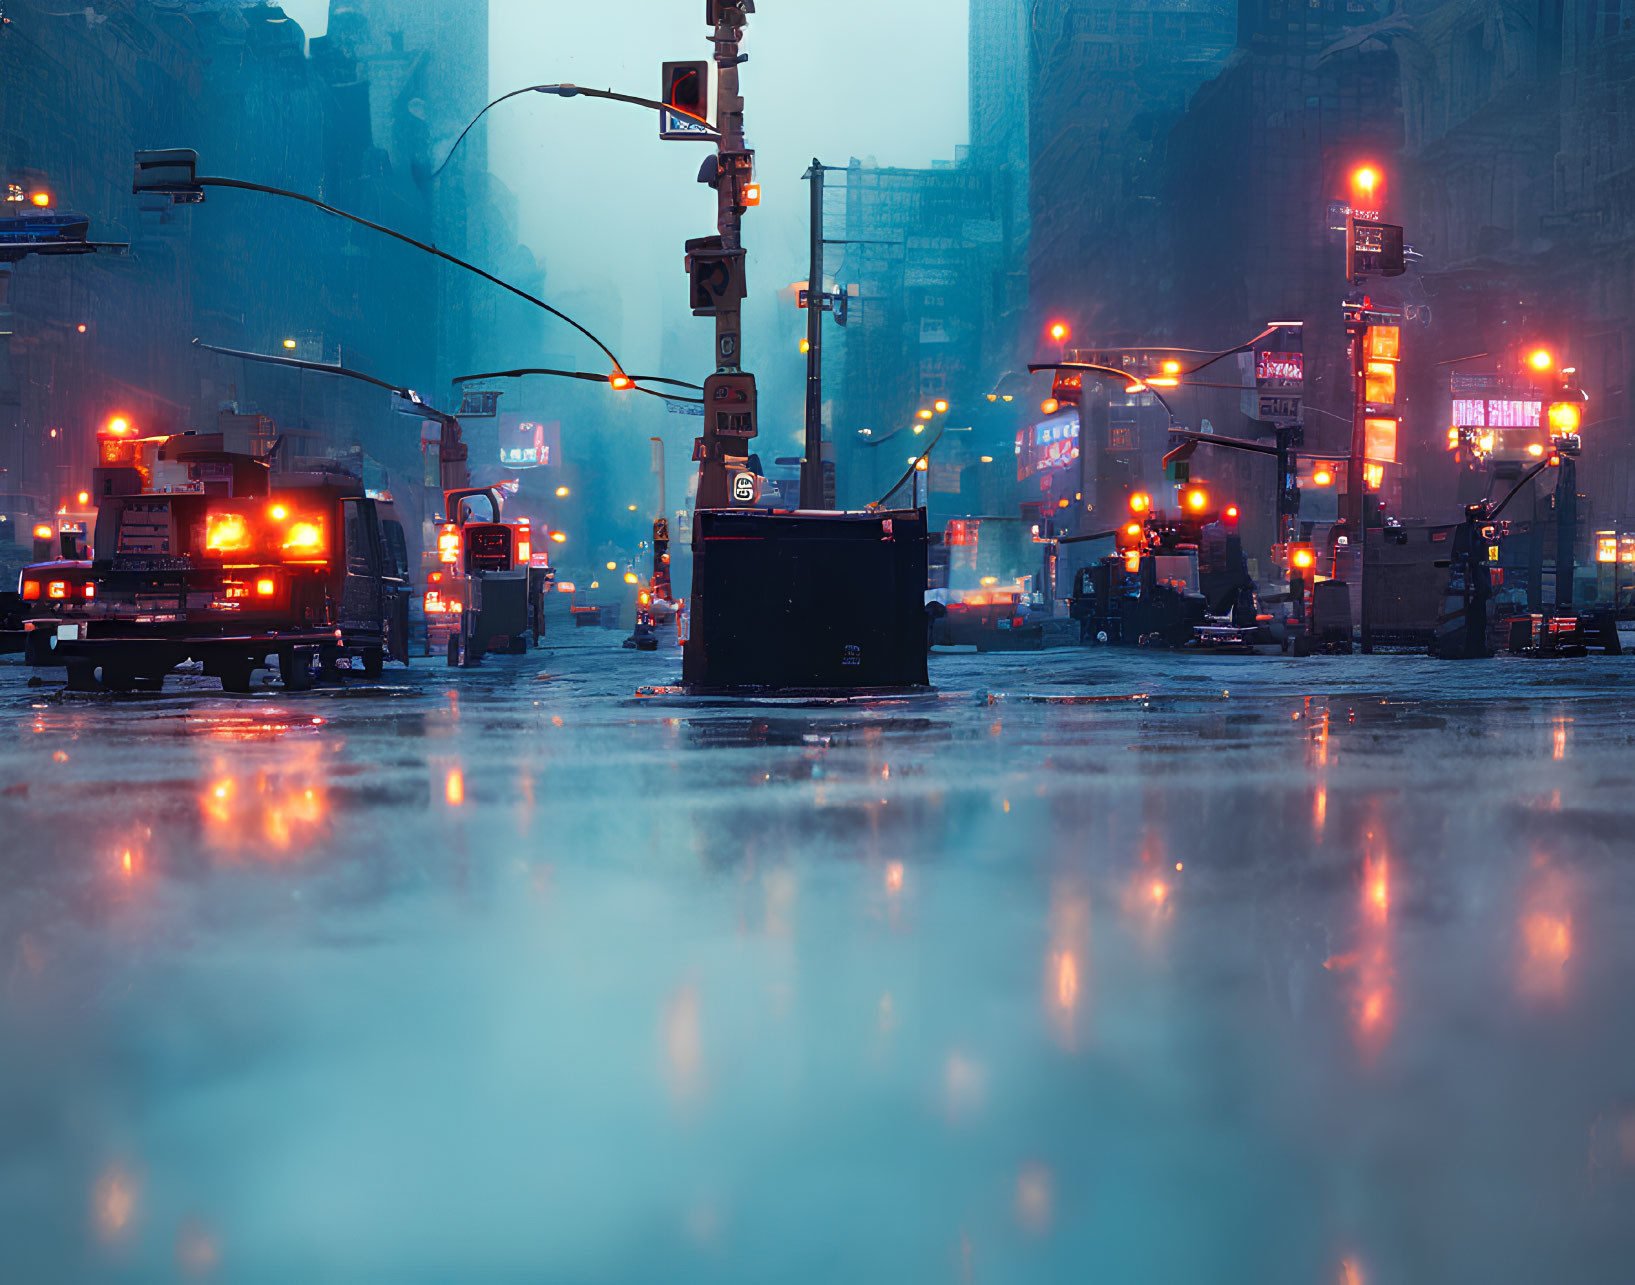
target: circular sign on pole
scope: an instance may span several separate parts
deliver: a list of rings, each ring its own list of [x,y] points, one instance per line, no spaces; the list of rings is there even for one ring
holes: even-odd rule
[[[732,498],[735,503],[744,504],[752,504],[755,499],[755,479],[753,474],[746,471],[735,473],[732,480]]]

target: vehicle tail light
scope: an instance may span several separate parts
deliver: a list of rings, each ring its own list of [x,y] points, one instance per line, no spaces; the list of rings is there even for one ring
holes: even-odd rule
[[[91,582],[87,582],[81,588],[82,597],[87,600],[93,600],[96,596],[96,588],[95,584]]]
[[[298,558],[323,556],[325,549],[325,535],[323,521],[315,518],[292,522],[285,532],[281,547],[284,553]]]
[[[519,563],[525,563],[531,560],[531,543],[524,539],[517,541],[516,550],[516,558]]]
[[[206,518],[206,548],[208,552],[220,553],[241,552],[251,548],[252,538],[248,521],[242,514],[230,513],[211,513]]]
[[[21,598],[26,601],[34,601],[40,599],[42,586],[41,582],[36,580],[25,580],[22,585]]]
[[[47,587],[47,595],[50,599],[61,600],[68,597],[68,587],[66,581],[50,581]]]
[[[441,563],[450,564],[458,562],[460,550],[460,535],[458,529],[448,528],[439,532],[437,539],[438,556]]]

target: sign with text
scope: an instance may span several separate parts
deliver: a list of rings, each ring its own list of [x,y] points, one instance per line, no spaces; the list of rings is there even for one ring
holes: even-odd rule
[[[1303,378],[1303,353],[1256,352],[1256,381],[1302,382]]]
[[[1261,392],[1257,396],[1257,412],[1255,418],[1262,421],[1277,423],[1292,423],[1301,421],[1302,400],[1299,394],[1290,394]]]

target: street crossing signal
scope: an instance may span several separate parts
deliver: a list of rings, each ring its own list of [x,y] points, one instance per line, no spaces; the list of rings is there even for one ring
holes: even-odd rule
[[[659,114],[659,137],[664,140],[686,140],[713,136],[708,123],[708,90],[710,62],[702,60],[663,62],[660,99],[667,109]]]

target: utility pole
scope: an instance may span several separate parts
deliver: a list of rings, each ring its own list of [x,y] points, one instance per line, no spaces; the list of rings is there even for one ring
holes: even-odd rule
[[[822,310],[820,303],[823,290],[823,206],[824,168],[815,156],[805,176],[810,185],[809,269],[807,287],[807,358],[804,453],[800,483],[800,508],[809,510],[823,507],[822,462],[822,395],[821,378]]]
[[[1352,428],[1348,452],[1346,526],[1350,542],[1356,545],[1355,565],[1359,588],[1358,598],[1361,633],[1361,650],[1366,654],[1372,652],[1372,632],[1368,593],[1366,507],[1366,354],[1368,327],[1364,306],[1347,309],[1347,331],[1350,337],[1354,391]]]
[[[739,93],[738,65],[746,58],[738,51],[747,12],[753,12],[753,0],[708,0],[707,14],[715,50],[717,150],[699,177],[717,191],[717,235],[686,242],[691,302],[694,314],[715,318],[715,373],[704,381],[705,429],[694,450],[700,466],[697,509],[720,508],[752,501],[754,487],[735,482],[735,475],[747,472],[748,441],[757,434],[755,376],[742,370],[741,304],[746,294],[741,218],[751,199],[754,154],[745,146],[743,100]]]

